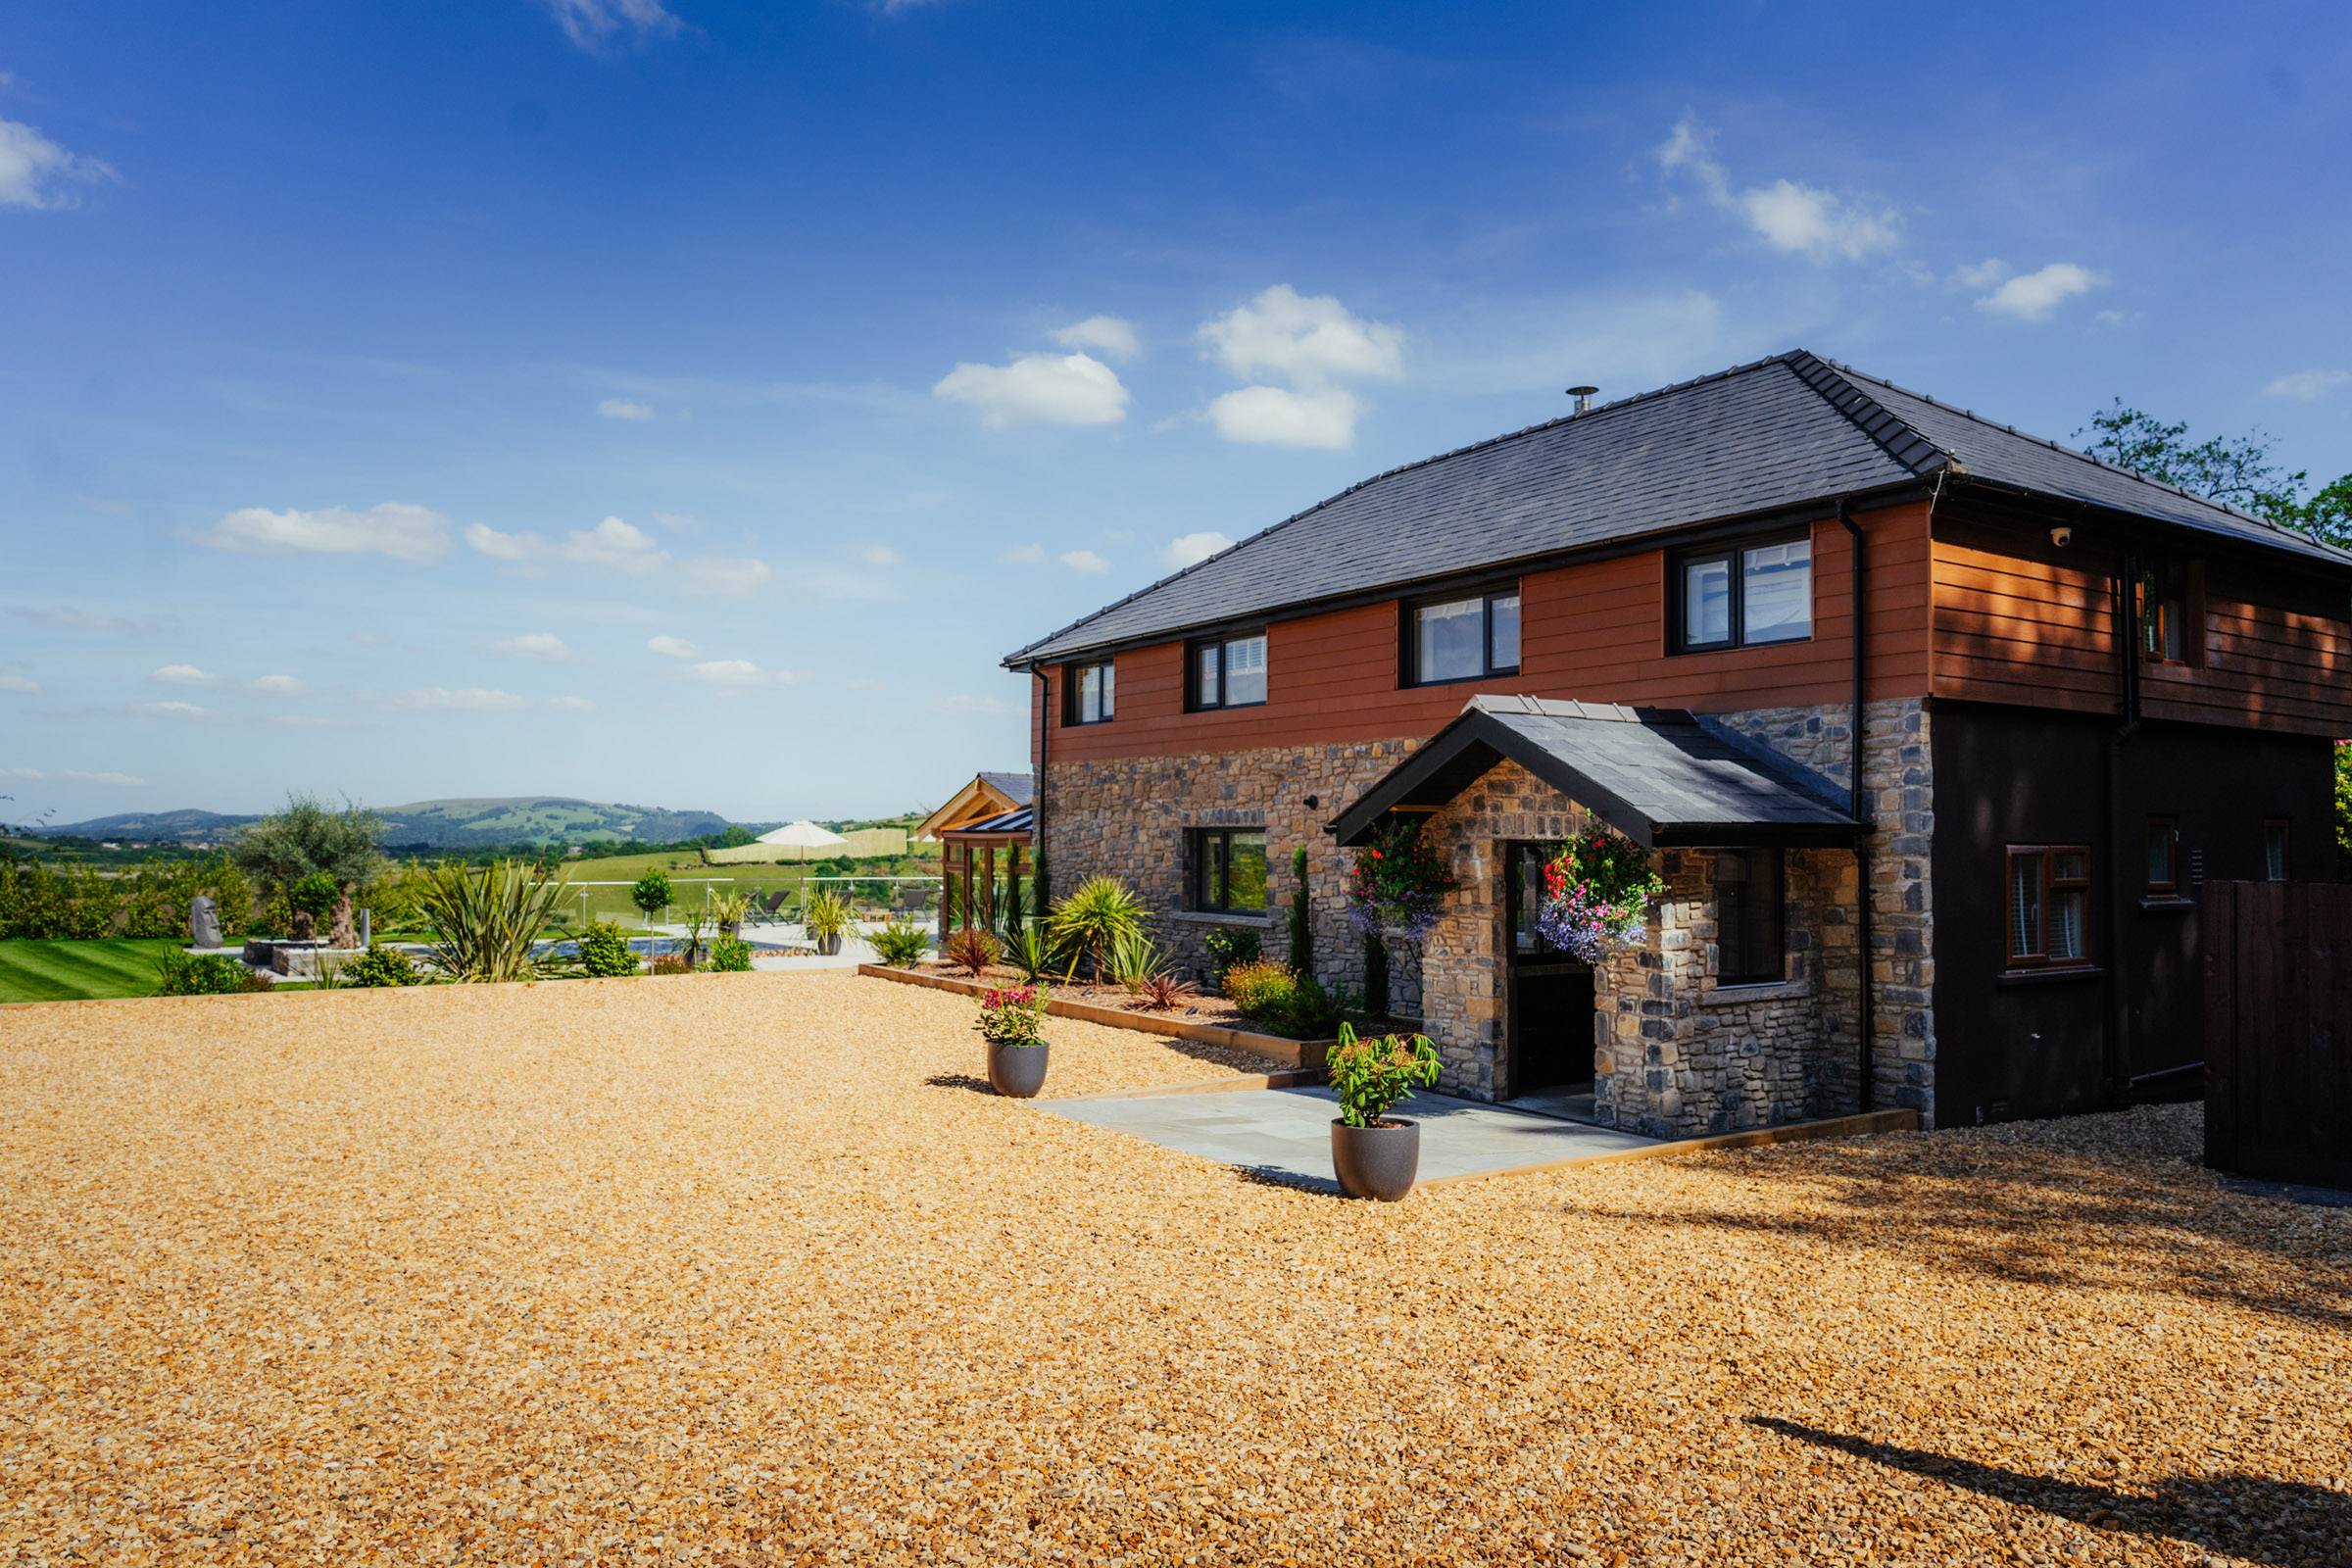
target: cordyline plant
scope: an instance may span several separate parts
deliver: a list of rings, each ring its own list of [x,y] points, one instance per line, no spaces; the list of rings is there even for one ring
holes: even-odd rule
[[[1042,1027],[1046,1009],[1046,997],[1040,989],[1025,988],[990,989],[982,997],[975,1028],[991,1043],[1014,1047],[1043,1047]]]
[[[1111,954],[1118,942],[1142,935],[1147,911],[1134,893],[1113,878],[1098,875],[1055,906],[1047,921],[1048,932],[1055,946],[1069,956],[1069,971],[1064,980],[1074,980],[1079,959],[1089,959],[1097,979],[1107,979],[1111,971]]]
[[[1356,851],[1348,888],[1348,911],[1358,928],[1374,936],[1396,930],[1406,942],[1420,942],[1440,919],[1445,898],[1461,887],[1438,847],[1423,836],[1419,819],[1408,818],[1388,822],[1374,829],[1369,843]]]
[[[1413,1085],[1434,1086],[1442,1067],[1434,1044],[1424,1034],[1405,1038],[1394,1034],[1371,1040],[1359,1040],[1350,1023],[1340,1022],[1336,1044],[1326,1056],[1326,1067],[1342,1106],[1344,1123],[1353,1128],[1380,1125],[1397,1101],[1413,1098]]]
[[[1667,892],[1667,881],[1652,869],[1648,853],[1620,834],[1599,828],[1564,841],[1545,865],[1536,929],[1548,944],[1592,963],[1643,941],[1649,902]]]
[[[450,861],[428,869],[417,893],[418,907],[430,930],[429,962],[444,975],[460,982],[501,982],[564,972],[577,961],[540,958],[535,944],[554,923],[556,911],[568,901],[569,879],[551,876],[547,868],[503,859],[479,868]]]

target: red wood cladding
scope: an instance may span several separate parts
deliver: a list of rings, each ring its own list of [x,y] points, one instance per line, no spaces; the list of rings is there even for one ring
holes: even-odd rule
[[[2112,713],[2120,710],[2110,555],[2090,548],[2053,546],[2039,530],[1990,525],[1956,516],[1937,518],[1934,548],[1934,695],[1944,698]],[[2201,595],[2203,662],[2141,662],[2141,712],[2148,717],[2339,736],[2352,735],[2352,632],[2339,590],[2278,572],[2258,575],[2241,566],[2218,563],[2204,570]]]
[[[1116,718],[1100,725],[1054,726],[1050,753],[1054,761],[1196,753],[1433,735],[1477,692],[1493,691],[1721,711],[1771,707],[1843,704],[1850,698],[1851,555],[1848,538],[1835,521],[1814,525],[1814,634],[1807,642],[1681,656],[1666,653],[1667,561],[1656,551],[1523,575],[1521,673],[1433,687],[1398,687],[1398,609],[1394,601],[1272,623],[1268,630],[1269,700],[1260,707],[1223,711],[1184,712],[1184,644],[1174,641],[1116,656]],[[1870,548],[1868,670],[1871,699],[1925,695],[1929,688],[1929,626],[1921,608],[1929,597],[1932,567],[1926,504],[1914,503],[1857,515]],[[1054,667],[1051,713],[1060,712],[1061,666]]]

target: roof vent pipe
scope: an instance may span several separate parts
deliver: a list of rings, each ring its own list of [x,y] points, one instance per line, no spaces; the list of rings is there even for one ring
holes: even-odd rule
[[[1581,385],[1566,389],[1568,395],[1575,399],[1573,415],[1583,415],[1591,412],[1591,398],[1598,392],[1598,387],[1588,385]]]

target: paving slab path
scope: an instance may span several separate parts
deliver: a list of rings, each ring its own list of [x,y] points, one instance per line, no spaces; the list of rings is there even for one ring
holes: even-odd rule
[[[1297,1087],[1251,1091],[1219,1091],[1128,1098],[1036,1101],[1036,1108],[1315,1190],[1335,1192],[1330,1153],[1330,1125],[1338,1113],[1337,1095],[1326,1087]],[[1420,1180],[1490,1174],[1534,1164],[1619,1153],[1654,1146],[1654,1139],[1447,1096],[1422,1092],[1395,1112],[1422,1124]]]

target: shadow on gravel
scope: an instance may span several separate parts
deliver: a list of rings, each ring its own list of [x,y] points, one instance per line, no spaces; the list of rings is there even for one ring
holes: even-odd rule
[[[2203,1550],[2280,1566],[2348,1560],[2328,1555],[2352,1539],[2352,1495],[2303,1484],[2246,1475],[2173,1478],[2147,1495],[2019,1472],[1821,1430],[1778,1418],[1749,1416],[1749,1423],[1790,1438],[1955,1487],[2065,1517],[2090,1528],[2148,1537],[2166,1537]]]
[[[1303,1174],[1273,1165],[1234,1167],[1237,1177],[1246,1184],[1309,1192],[1335,1197],[1344,1196],[1337,1180]]]
[[[2199,1167],[2175,1158],[2092,1154],[2025,1139],[1998,1142],[1963,1133],[1934,1133],[1788,1145],[1735,1154],[1740,1176],[1783,1191],[1788,1200],[1758,1209],[1660,1201],[1585,1212],[1645,1228],[1670,1223],[1900,1256],[1930,1270],[1961,1271],[2037,1287],[2145,1290],[2232,1304],[2308,1323],[2352,1328],[2352,1229],[2343,1210],[2303,1209],[2283,1221],[2277,1205],[2228,1192]]]
[[[923,1081],[927,1086],[951,1089],[961,1089],[993,1096],[996,1092],[986,1078],[966,1073],[944,1072],[932,1075]]]

